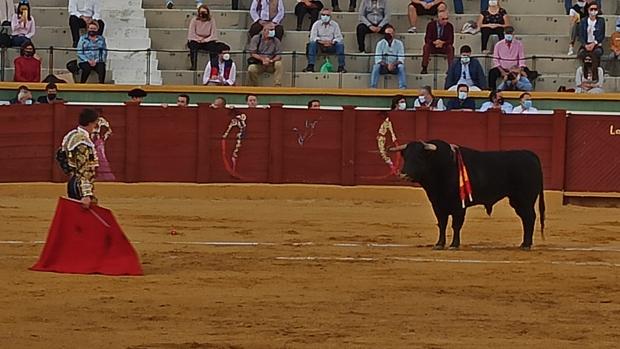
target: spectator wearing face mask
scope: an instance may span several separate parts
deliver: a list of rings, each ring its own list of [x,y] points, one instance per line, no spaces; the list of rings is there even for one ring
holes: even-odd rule
[[[603,54],[603,41],[605,38],[605,22],[604,18],[599,16],[599,4],[595,1],[586,5],[586,12],[588,13],[588,17],[581,20],[580,24],[579,33],[580,40],[582,44],[578,54],[579,58],[583,59],[586,54],[590,54],[598,60]]]
[[[404,54],[405,54],[404,44],[399,40],[394,38],[395,30],[390,24],[385,30],[384,38],[377,43],[375,51],[375,63],[372,69],[370,81],[370,88],[377,88],[377,84],[379,79],[379,75],[386,74],[397,74],[399,82],[399,89],[406,89],[407,85]]]
[[[574,54],[574,46],[575,42],[579,37],[580,21],[587,17],[587,13],[585,9],[586,1],[579,1],[571,8],[570,8],[568,13],[570,17],[569,16],[570,30],[570,40],[568,54],[569,56]],[[569,0],[569,5],[571,1]]]
[[[538,109],[532,106],[532,102],[530,93],[526,92],[521,94],[519,98],[520,100],[520,105],[514,108],[511,113],[514,114],[529,114],[538,113]]]
[[[498,36],[499,40],[505,39],[505,29],[510,26],[509,19],[507,11],[499,6],[498,0],[490,0],[488,3],[488,7],[481,11],[481,13],[478,19],[478,28],[480,28],[481,34],[481,49],[484,54],[489,53],[487,47],[490,36],[494,34]]]
[[[479,91],[487,88],[487,79],[481,64],[476,58],[471,57],[471,46],[465,45],[460,48],[460,59],[453,62],[453,64],[449,66],[444,88],[450,91],[456,91],[458,84],[466,84],[469,88],[470,91]]]
[[[97,23],[97,35],[101,36],[103,33],[105,24],[101,17],[100,8],[100,0],[69,0],[68,7],[70,16],[69,19],[69,24],[73,42],[73,47],[76,48],[80,38],[80,34],[79,32],[80,28],[86,28],[88,31],[88,26],[93,22]]]
[[[250,6],[250,15],[254,23],[250,27],[248,34],[251,39],[261,32],[264,27],[268,25],[273,27],[275,31],[275,37],[281,41],[284,34],[284,29],[281,23],[285,14],[285,10],[283,0],[253,0]]]
[[[337,22],[331,19],[331,10],[325,7],[321,12],[321,17],[320,21],[316,21],[312,26],[310,34],[310,40],[307,47],[307,54],[308,64],[304,71],[307,72],[314,72],[317,52],[319,51],[326,53],[335,53],[338,57],[338,72],[346,73],[343,37],[341,30]]]
[[[390,109],[392,111],[404,111],[407,109],[407,105],[406,98],[402,95],[397,95],[392,98]]]
[[[197,16],[191,19],[188,29],[187,40],[188,40],[187,45],[190,51],[190,59],[191,65],[190,70],[195,71],[197,68],[197,63],[198,51],[201,50],[208,52],[210,57],[211,66],[215,68],[212,72],[209,72],[209,77],[218,77],[217,65],[218,56],[217,52],[218,48],[218,33],[215,19],[211,16],[209,8],[205,5],[201,5],[197,11]]]
[[[503,91],[530,91],[534,88],[531,83],[528,79],[525,72],[518,66],[514,65],[510,70],[508,74],[503,78],[503,82],[498,86],[498,90]]]
[[[81,37],[77,46],[78,64],[82,72],[80,80],[81,84],[87,81],[91,71],[95,71],[98,75],[99,84],[105,83],[106,70],[107,48],[106,40],[103,36],[98,34],[99,32],[98,22],[92,21],[88,26],[88,32]]]
[[[266,25],[263,29],[262,33],[258,34],[251,39],[248,49],[251,55],[248,61],[248,77],[250,86],[258,86],[258,77],[264,72],[274,73],[274,85],[279,88],[282,83],[283,67],[281,53],[282,53],[281,42],[276,36],[275,26],[271,25]]]
[[[17,96],[17,102],[16,104],[26,105],[30,105],[34,104],[34,103],[31,91],[27,89],[20,91]]]
[[[504,100],[502,92],[493,90],[489,95],[489,101],[483,103],[479,111],[481,112],[485,112],[489,110],[501,110],[502,113],[511,113],[513,109],[512,105]]]
[[[46,89],[46,94],[42,96],[41,96],[37,99],[37,103],[44,104],[60,103],[64,102],[62,99],[57,97],[57,85],[54,83],[48,83],[46,86],[45,91]]]
[[[359,52],[365,52],[365,36],[370,33],[384,33],[389,24],[390,16],[390,11],[387,5],[387,0],[363,0],[363,1],[359,9],[359,23],[356,29],[356,33]]]
[[[425,35],[425,43],[423,47],[423,54],[421,74],[428,74],[427,68],[430,60],[430,54],[446,54],[448,65],[452,64],[454,57],[454,49],[453,45],[454,41],[454,30],[453,25],[449,22],[448,11],[444,11],[439,13],[437,19],[428,23]]]
[[[15,68],[13,81],[18,82],[41,82],[41,59],[36,53],[34,45],[28,41],[22,45],[20,52],[20,56],[16,58],[13,63]]]
[[[306,15],[309,15],[310,19],[310,31],[312,26],[319,18],[319,14],[323,8],[323,4],[317,0],[297,0],[298,2],[295,8],[295,14],[297,18],[297,22],[296,31],[301,31],[302,29],[303,20]]]
[[[442,98],[437,98],[432,94],[432,90],[430,86],[423,86],[419,91],[418,98],[414,102],[414,110],[426,110],[424,109],[435,111],[443,111],[446,109],[443,102]]]
[[[576,72],[575,81],[576,86],[575,91],[577,93],[587,93],[592,94],[603,93],[604,71],[596,62],[598,62],[592,55],[588,54],[583,59],[583,65],[577,68]]]
[[[499,41],[495,46],[493,54],[493,67],[489,72],[489,83],[488,85],[491,90],[495,90],[497,87],[497,81],[500,77],[504,80],[510,72],[510,69],[515,65],[521,68],[525,72],[527,73],[525,61],[525,54],[522,42],[514,39],[514,27],[507,27],[505,38]]]
[[[21,47],[25,43],[31,41],[36,31],[36,27],[34,17],[31,15],[30,4],[26,1],[21,0],[18,5],[16,13],[13,14],[11,20],[11,26],[12,30],[11,43],[12,47]]]
[[[616,20],[616,28],[615,32],[611,34],[610,41],[610,48],[611,52],[609,56],[609,65],[608,70],[610,70],[614,77],[620,75],[617,71],[620,64],[620,16]]]
[[[26,98],[29,92],[31,97],[31,95],[30,91],[28,87],[24,85],[21,85],[17,90],[15,97],[9,100],[9,103],[13,105],[14,104],[29,104],[27,103],[21,103],[20,100],[25,102],[28,99],[23,97],[26,96]],[[30,104],[32,101],[32,99],[30,99]]]
[[[212,70],[211,61],[206,64],[203,76],[203,85],[227,86],[231,86],[235,85],[236,77],[236,63],[231,59],[230,48],[227,44],[219,43],[219,52],[217,61],[218,63],[216,76],[211,75]]]
[[[447,106],[447,110],[468,111],[475,111],[475,103],[473,99],[469,98],[469,89],[468,85],[464,84],[459,84],[457,88],[457,98],[449,100]]]

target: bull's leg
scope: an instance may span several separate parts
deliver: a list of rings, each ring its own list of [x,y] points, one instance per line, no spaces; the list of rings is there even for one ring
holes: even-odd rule
[[[452,242],[450,246],[451,249],[458,249],[460,245],[460,231],[463,225],[465,216],[465,210],[464,210],[456,212],[452,216],[452,220],[453,238]]]
[[[517,215],[521,218],[523,227],[523,241],[520,247],[523,250],[530,250],[533,240],[533,235],[536,217],[535,209],[534,209],[533,205],[524,204],[515,208]]]
[[[444,249],[446,241],[446,231],[448,218],[448,214],[442,213],[436,213],[437,219],[438,220],[439,236],[438,240],[434,248],[435,249],[437,250]]]

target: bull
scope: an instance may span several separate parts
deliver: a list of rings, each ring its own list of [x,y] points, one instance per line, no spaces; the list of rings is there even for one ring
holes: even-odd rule
[[[483,205],[490,216],[494,204],[507,197],[510,205],[521,219],[523,228],[523,239],[520,249],[527,250],[531,249],[536,218],[535,204],[538,197],[540,218],[541,234],[544,240],[544,230],[545,208],[543,186],[543,176],[541,162],[536,154],[528,150],[494,151],[481,151],[452,145],[440,140],[435,140],[427,142],[417,141],[389,149],[393,151],[400,151],[403,161],[400,177],[419,183],[426,193],[438,222],[439,237],[434,249],[441,249],[445,248],[448,217],[452,216],[453,239],[450,248],[458,249],[460,245],[460,232],[463,225],[467,208],[476,205]],[[469,184],[471,190],[469,195],[464,201],[462,189],[464,184]],[[463,183],[463,173],[458,161],[464,164],[469,183]]]

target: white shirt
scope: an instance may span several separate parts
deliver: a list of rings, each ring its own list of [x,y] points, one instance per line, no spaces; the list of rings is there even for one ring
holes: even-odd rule
[[[100,5],[98,0],[69,0],[69,5],[68,7],[70,15],[80,17],[82,16],[91,17],[96,20],[101,19],[100,9]]]
[[[253,22],[260,20],[271,21],[274,23],[279,24],[281,23],[285,13],[284,5],[283,0],[253,0],[250,7],[250,14]],[[277,13],[273,19],[269,19],[269,3],[272,1],[278,1]],[[259,1],[262,3],[262,8],[259,14],[257,10],[257,6]]]
[[[474,83],[471,77],[469,69],[469,64],[465,64],[461,63],[461,75],[459,80],[457,84],[465,84],[469,86],[474,86]]]
[[[511,113],[514,114],[531,114],[538,113],[538,111],[536,108],[532,107],[531,107],[528,109],[524,109],[521,104],[513,109]]]
[[[321,22],[321,20],[316,20],[312,26],[310,33],[310,41],[324,41],[328,40],[333,43],[342,42],[343,40],[343,36],[340,28],[337,22],[331,20],[326,24]]]
[[[587,23],[588,23],[587,30],[587,39],[588,43],[592,43],[596,41],[594,35],[596,20],[597,19],[591,20],[588,16]]]
[[[236,66],[233,61],[230,72],[228,80],[224,78],[224,61],[219,62],[218,76],[221,77],[221,80],[217,79],[210,79],[211,69],[211,62],[209,61],[206,66],[203,76],[203,84],[207,84],[210,82],[216,83],[224,85],[233,86],[236,80]]]

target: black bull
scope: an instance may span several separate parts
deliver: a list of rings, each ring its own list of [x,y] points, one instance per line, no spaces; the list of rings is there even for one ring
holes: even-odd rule
[[[460,244],[460,233],[464,220],[467,206],[484,205],[489,216],[494,204],[508,196],[510,204],[521,219],[523,227],[523,236],[522,249],[529,249],[532,244],[536,216],[535,203],[539,196],[539,205],[541,232],[544,240],[544,215],[545,209],[543,187],[543,175],[540,161],[537,155],[528,150],[500,151],[478,151],[463,147],[458,148],[466,165],[472,189],[473,201],[466,200],[463,208],[459,190],[459,172],[456,159],[456,147],[438,139],[427,142],[415,142],[389,149],[393,151],[401,151],[404,162],[401,172],[402,177],[420,184],[427,194],[438,222],[439,238],[435,246],[436,249],[444,249],[446,241],[446,230],[448,217],[452,216],[453,239],[450,248],[458,248]]]

